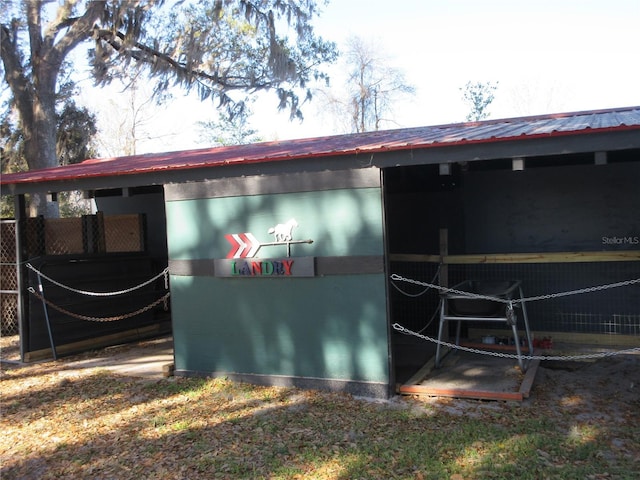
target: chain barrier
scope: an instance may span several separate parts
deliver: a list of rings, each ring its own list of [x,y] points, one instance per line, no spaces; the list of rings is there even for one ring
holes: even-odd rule
[[[29,287],[28,289],[30,293],[40,300],[46,303],[47,305],[61,313],[80,320],[95,322],[110,322],[119,321],[133,317],[146,312],[164,302],[165,304],[170,296],[170,291],[156,301],[133,312],[116,316],[108,317],[94,317],[73,313],[51,302],[38,293],[33,287]]]
[[[42,285],[40,282],[40,293],[36,292],[35,288],[28,286],[28,291],[41,301],[55,310],[76,319],[94,322],[108,322],[119,321],[139,315],[148,311],[160,304],[163,303],[166,311],[168,308],[167,302],[171,292],[168,292],[163,296],[152,303],[132,312],[120,315],[108,317],[96,317],[77,314],[57,305],[45,298],[42,292]],[[168,267],[152,278],[140,284],[127,289],[111,292],[95,292],[77,289],[61,283],[49,277],[34,267],[30,263],[26,263],[26,267],[38,275],[38,278],[43,278],[55,285],[59,287],[78,294],[97,297],[104,297],[128,294],[151,284],[163,276],[165,289],[169,289],[168,280]]]
[[[468,292],[403,277],[397,274],[390,275],[392,282],[399,281],[434,289],[444,293],[452,293],[475,299],[488,300],[507,304],[508,310],[512,310],[514,303],[520,303],[551,299],[572,295],[588,293],[636,284],[640,283],[640,278],[623,281],[610,284],[588,287],[576,290],[516,299],[506,299]],[[471,353],[511,359],[536,360],[557,360],[561,361],[595,359],[630,353],[640,352],[640,347],[611,352],[603,352],[591,354],[558,356],[532,355],[520,355],[477,349],[446,342],[421,334],[424,328],[419,332],[413,331],[395,322],[392,326],[396,331],[451,348]]]
[[[63,284],[47,276],[38,270],[29,263],[27,263],[26,267],[33,271],[39,276],[47,280],[57,286],[72,292],[84,295],[100,297],[113,296],[127,294],[144,287],[152,283],[161,277],[164,277],[165,289],[168,289],[168,274],[169,270],[168,267],[152,278],[136,286],[123,290],[111,292],[94,292],[76,289],[72,287]]]
[[[402,290],[399,286],[392,282],[391,281],[391,285],[401,294],[407,297],[412,298],[416,298],[423,295],[432,288],[432,286],[439,277],[442,264],[439,264],[435,274],[430,283],[420,292],[415,294],[411,294]],[[393,274],[392,277],[393,280]]]
[[[588,287],[571,291],[561,292],[530,297],[514,299],[507,299],[469,292],[462,291],[451,288],[411,279],[408,279],[397,274],[392,274],[390,277],[392,281],[401,281],[413,284],[436,289],[444,293],[452,293],[475,299],[494,301],[511,305],[515,303],[520,303],[551,299],[567,296],[588,293],[636,284],[640,283],[640,278],[623,281],[610,284]]]
[[[576,360],[595,359],[615,356],[625,354],[640,352],[640,347],[636,347],[617,351],[578,355],[566,355],[560,356],[546,355],[519,355],[478,349],[454,344],[449,342],[441,341],[435,338],[415,332],[395,322],[392,327],[397,331],[404,334],[415,336],[424,340],[432,342],[447,347],[471,353],[511,359],[534,360],[554,360],[559,361]]]

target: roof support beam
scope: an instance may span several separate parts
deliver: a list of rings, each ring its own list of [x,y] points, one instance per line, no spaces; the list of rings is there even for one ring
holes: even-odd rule
[[[440,163],[439,166],[439,174],[442,176],[451,175],[451,164],[447,163]]]
[[[171,169],[171,164],[159,162],[156,169],[141,172],[129,171],[101,172],[88,167],[86,172],[73,178],[55,181],[40,177],[32,182],[2,185],[2,194],[20,194],[48,190],[53,191],[92,190],[147,186],[189,182],[202,180],[261,175],[279,175],[288,173],[348,170],[361,170],[370,167],[383,168],[401,166],[467,162],[520,157],[524,158],[578,153],[609,152],[632,149],[640,149],[640,135],[638,129],[631,130],[590,132],[582,134],[574,134],[529,137],[506,140],[461,143],[457,144],[428,144],[422,147],[410,146],[395,150],[360,151],[356,153],[327,152],[321,156],[317,155],[260,160],[252,163],[234,162],[230,164],[191,164],[185,167],[177,166]]]
[[[607,156],[607,152],[603,151],[599,151],[594,153],[595,159],[595,165],[606,165],[608,161]]]
[[[512,170],[515,171],[523,171],[525,168],[525,159],[521,157],[516,157],[512,159]]]

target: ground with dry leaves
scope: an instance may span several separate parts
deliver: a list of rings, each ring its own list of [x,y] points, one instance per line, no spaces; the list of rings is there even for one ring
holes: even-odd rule
[[[623,355],[590,362],[551,363],[539,370],[531,398],[522,404],[400,397],[387,402],[372,402],[343,395],[235,384],[221,379],[178,379],[147,380],[120,376],[97,369],[65,369],[71,359],[32,365],[1,363],[0,479],[161,479],[260,478],[285,479],[510,479],[640,479],[640,355]],[[13,353],[7,339],[3,339],[3,359]]]

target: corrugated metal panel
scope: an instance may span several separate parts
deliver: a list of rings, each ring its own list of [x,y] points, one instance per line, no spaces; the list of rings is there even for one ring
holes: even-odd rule
[[[617,109],[559,114],[446,125],[402,129],[355,134],[261,143],[255,144],[124,157],[87,160],[80,164],[20,173],[3,175],[0,183],[6,185],[96,177],[114,176],[195,168],[205,168],[236,164],[251,164],[261,162],[290,161],[314,157],[325,157],[464,144],[469,143],[527,139],[543,136],[581,134],[591,131],[640,129],[640,106]]]

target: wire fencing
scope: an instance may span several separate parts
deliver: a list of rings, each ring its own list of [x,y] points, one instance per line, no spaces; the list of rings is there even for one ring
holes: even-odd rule
[[[612,337],[620,335],[640,336],[640,284],[634,283],[613,288],[593,291],[586,295],[573,295],[555,296],[544,301],[528,302],[527,307],[533,330],[548,332],[569,332],[604,335]],[[448,285],[455,285],[469,279],[480,279],[490,281],[521,280],[524,295],[530,298],[547,296],[549,292],[567,292],[589,288],[594,285],[608,285],[617,282],[621,279],[640,278],[640,261],[613,261],[606,262],[484,264],[448,264]],[[393,319],[399,319],[404,326],[414,331],[421,331],[439,306],[440,294],[438,289],[402,282],[402,293],[395,288],[389,289]],[[433,277],[439,266],[436,262],[391,262],[391,271],[403,277],[428,281]],[[434,333],[433,324],[427,332]],[[414,299],[410,296],[424,292]]]
[[[465,291],[439,285],[432,282],[426,282],[410,278],[397,274],[390,275],[392,285],[403,295],[405,292],[398,287],[398,283],[403,283],[423,290],[420,295],[406,293],[406,297],[414,298],[427,293],[451,293],[464,296],[470,299],[487,300],[506,304],[508,308],[517,303],[531,303],[600,292],[632,286],[640,285],[640,278],[636,278],[605,284],[591,286],[565,291],[556,292],[520,298],[508,299]],[[505,358],[528,360],[580,360],[600,358],[617,355],[640,352],[640,347],[636,347],[612,352],[604,352],[580,355],[555,356],[551,355],[518,355],[502,352],[472,348],[440,340],[424,334],[420,331],[415,331],[397,322],[391,326],[398,332],[406,335],[410,335],[443,346],[472,353]],[[430,319],[433,320],[435,313]]]

